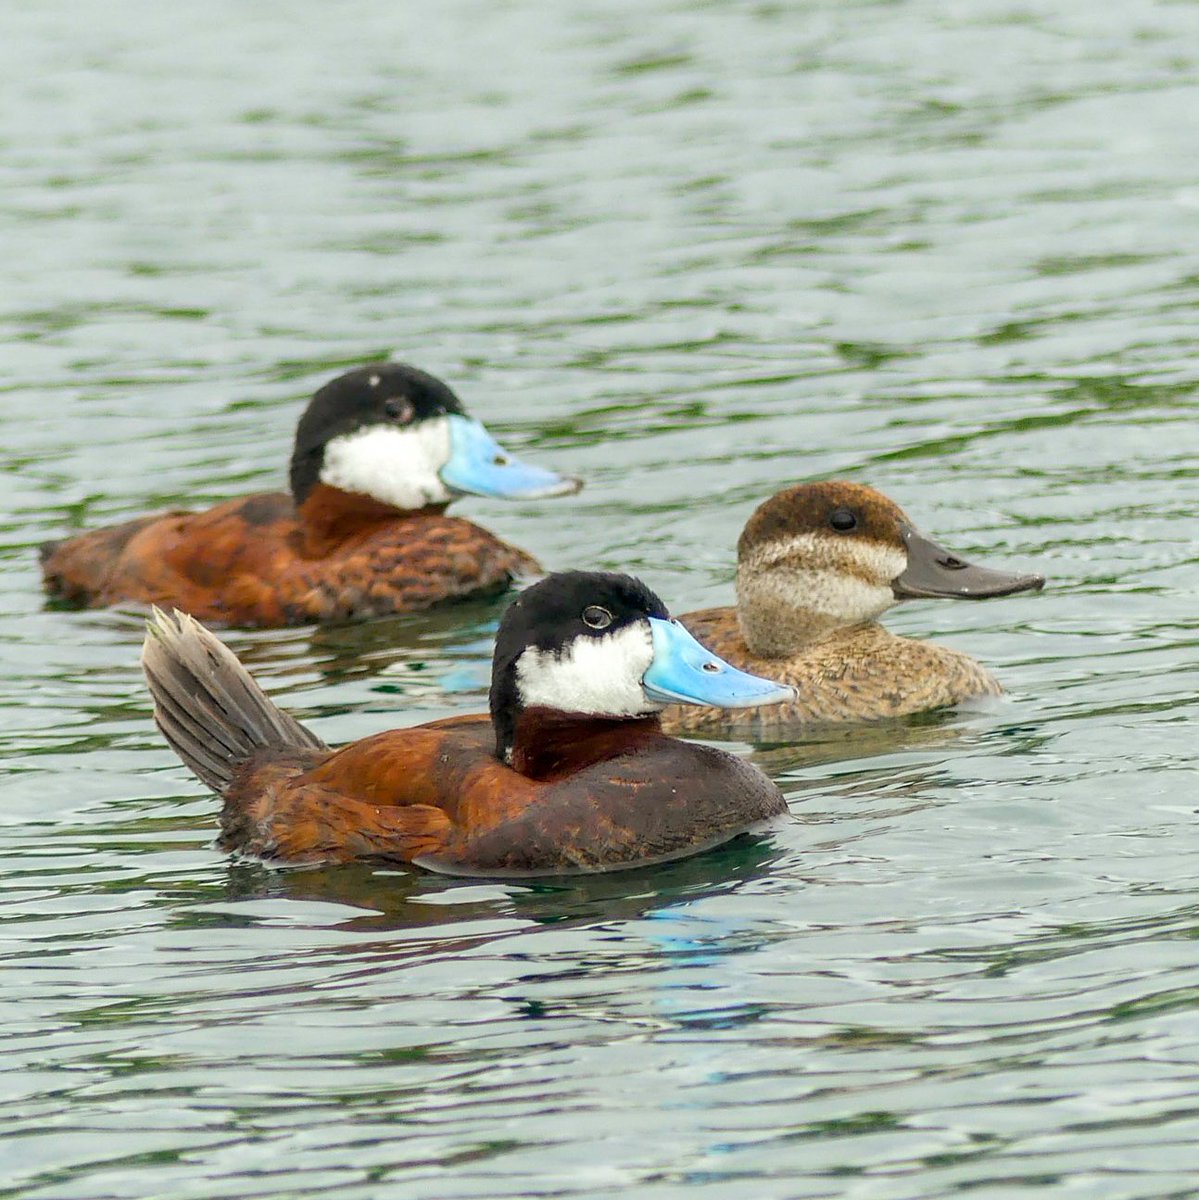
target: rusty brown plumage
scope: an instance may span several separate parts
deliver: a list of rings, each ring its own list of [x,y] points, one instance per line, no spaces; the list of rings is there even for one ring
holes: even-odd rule
[[[299,418],[289,469],[290,494],[266,493],[231,500],[203,512],[172,512],[146,517],[42,546],[44,583],[50,594],[81,606],[100,607],[126,602],[175,606],[214,622],[267,627],[381,616],[424,609],[441,602],[502,592],[517,576],[539,572],[535,560],[470,522],[445,516],[445,508],[461,494],[537,498],[572,494],[582,481],[526,463],[501,448],[444,382],[408,364],[379,361],[346,372],[318,389]]]
[[[223,847],[290,862],[341,862],[364,859],[410,863],[453,874],[551,874],[618,869],[671,859],[716,845],[785,810],[777,790],[748,764],[704,746],[681,743],[664,735],[656,720],[636,723],[636,729],[597,731],[582,722],[573,739],[575,758],[592,760],[534,780],[495,758],[490,718],[479,715],[369,737],[322,757],[266,751],[248,761],[238,772],[226,796],[222,818]],[[538,735],[536,716],[523,735],[534,740]]]
[[[677,858],[719,844],[786,810],[778,789],[752,765],[715,749],[666,737],[656,716],[631,718],[573,714],[536,706],[523,707],[515,720],[509,763],[497,758],[497,727],[489,715],[470,715],[378,734],[332,751],[276,706],[214,635],[186,615],[154,613],[142,652],[159,729],[190,769],[223,796],[221,843],[225,848],[283,862],[333,863],[363,860],[411,863],[442,872],[471,875],[552,874],[616,870]]]
[[[202,513],[174,512],[89,532],[49,547],[42,562],[49,591],[88,608],[129,601],[177,607],[213,623],[269,627],[387,615],[427,608],[445,601],[501,592],[517,577],[538,572],[536,560],[467,520],[446,516],[440,508],[405,512],[319,485],[298,510],[287,493],[261,494],[229,501]]]

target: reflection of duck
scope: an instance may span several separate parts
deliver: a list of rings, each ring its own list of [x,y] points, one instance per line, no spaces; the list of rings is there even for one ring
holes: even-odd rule
[[[501,882],[464,889],[460,881],[419,872],[381,870],[375,864],[351,863],[315,867],[299,871],[277,871],[244,859],[229,862],[225,900],[237,905],[235,920],[245,921],[243,902],[275,897],[343,906],[346,911],[339,928],[361,930],[427,929],[428,937],[388,941],[379,951],[389,958],[424,954],[433,939],[442,950],[510,936],[534,925],[591,924],[598,921],[635,920],[678,904],[722,894],[767,875],[771,866],[784,852],[774,837],[747,835],[707,854],[617,873],[588,873],[559,878]]]
[[[947,710],[861,724],[813,722],[773,742],[766,738],[755,745],[749,760],[773,778],[786,774],[794,777],[826,764],[843,764],[848,771],[865,760],[939,748],[946,748],[979,735],[976,713],[969,722],[964,715]]]
[[[295,862],[333,862],[366,859],[409,862],[454,874],[549,874],[616,869],[663,861],[717,845],[786,808],[776,787],[754,767],[720,750],[667,738],[656,714],[670,701],[728,706],[776,702],[791,696],[791,689],[738,672],[703,649],[644,585],[628,576],[574,572],[550,577],[519,595],[504,615],[496,641],[489,716],[458,717],[361,739],[335,752],[275,706],[221,643],[192,618],[155,615],[142,657],[159,727],[189,768],[224,796],[223,845],[267,858]]]
[[[753,513],[738,542],[737,606],[696,611],[680,618],[702,642],[742,669],[796,686],[798,696],[786,704],[736,714],[713,709],[667,710],[663,726],[672,731],[769,739],[791,728],[815,722],[853,722],[900,716],[952,705],[974,696],[1000,694],[1000,685],[979,663],[954,649],[892,635],[876,619],[899,600],[923,597],[978,599],[1042,588],[1042,576],[1001,572],[966,563],[918,533],[898,506],[876,490],[843,481],[792,486],[766,501]]]
[[[579,482],[524,463],[503,452],[479,422],[467,417],[456,395],[441,381],[408,365],[380,363],[353,370],[318,390],[299,422],[290,471],[291,493],[264,493],[229,501],[201,513],[181,512],[153,515],[43,546],[44,581],[52,594],[92,608],[129,600],[175,606],[208,620],[240,625],[275,626],[383,615],[425,608],[445,600],[504,590],[515,576],[539,571],[535,560],[469,521],[443,515],[456,496],[543,497],[577,491]]]

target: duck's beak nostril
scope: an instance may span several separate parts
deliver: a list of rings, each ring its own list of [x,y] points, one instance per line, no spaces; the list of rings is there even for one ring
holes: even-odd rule
[[[713,661],[709,660],[702,665],[702,670],[709,673],[720,673],[722,669],[720,665]]]

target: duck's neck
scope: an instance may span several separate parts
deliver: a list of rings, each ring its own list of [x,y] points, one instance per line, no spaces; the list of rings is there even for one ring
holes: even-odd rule
[[[318,482],[297,509],[303,536],[304,553],[311,557],[318,557],[350,538],[374,527],[424,515],[436,515],[444,511],[446,505],[432,506],[412,511],[400,509],[362,494],[349,492]]]
[[[872,625],[893,601],[879,589],[868,589],[871,595],[859,594],[868,591],[858,586],[852,589],[852,596],[831,595],[829,586],[820,587],[822,580],[813,579],[811,588],[803,586],[802,582],[779,573],[739,569],[736,586],[738,623],[747,648],[756,658],[783,659],[802,653],[831,636]],[[799,603],[799,596],[808,599],[809,603]]]
[[[503,731],[499,735],[499,753],[515,771],[532,779],[545,780],[567,776],[596,763],[630,752],[661,736],[661,722],[657,715],[638,718],[617,718],[565,712],[537,706],[518,711],[513,725],[510,752],[505,754]]]

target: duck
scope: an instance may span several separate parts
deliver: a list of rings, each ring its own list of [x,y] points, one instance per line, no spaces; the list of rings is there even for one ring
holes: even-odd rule
[[[447,505],[462,495],[534,499],[577,493],[582,481],[524,462],[503,450],[480,422],[468,416],[456,394],[440,379],[406,363],[378,362],[347,371],[318,389],[299,418],[289,472],[290,492],[262,493],[230,500],[202,512],[174,511],[150,515],[46,544],[40,550],[45,587],[53,597],[79,607],[99,608],[125,602],[176,607],[211,623],[251,627],[277,627],[383,616],[428,608],[447,601],[502,593],[519,578],[541,574],[537,560],[472,522],[446,515]]]
[[[736,605],[689,612],[678,618],[697,638],[739,669],[795,686],[794,700],[737,714],[712,708],[669,708],[661,719],[668,732],[775,740],[813,725],[865,722],[907,716],[1003,693],[1000,684],[986,668],[959,650],[890,633],[878,620],[894,604],[920,598],[984,599],[1044,588],[1043,575],[996,570],[968,562],[923,535],[896,503],[874,488],[842,480],[791,485],[765,501],[752,513],[737,543]]]
[[[731,707],[787,701],[792,688],[739,671],[700,645],[644,583],[624,574],[576,571],[548,575],[519,594],[500,619],[494,650],[488,713],[462,715],[376,734],[333,749],[273,703],[229,649],[193,616],[153,610],[141,656],[158,729],[188,768],[222,798],[220,847],[277,863],[396,862],[454,875],[493,877],[590,873],[653,865],[716,846],[787,812],[777,787],[748,761],[713,747],[668,737],[658,716],[669,703]]]

